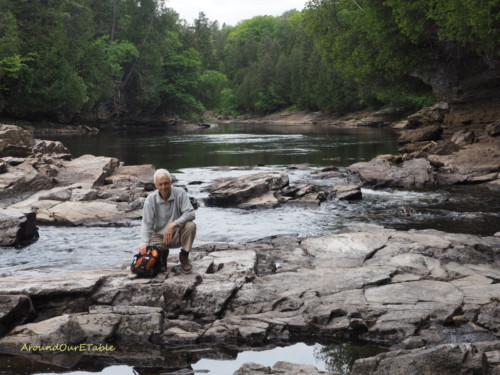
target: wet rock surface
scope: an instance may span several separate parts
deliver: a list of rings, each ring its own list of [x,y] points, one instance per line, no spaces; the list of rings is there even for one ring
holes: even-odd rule
[[[112,342],[118,345],[137,341],[174,347],[221,343],[225,345],[262,345],[278,340],[287,341],[321,338],[364,341],[389,346],[395,351],[356,363],[354,373],[388,373],[403,365],[411,373],[453,373],[441,370],[446,357],[450,362],[449,369],[468,368],[493,374],[498,368],[498,303],[500,274],[498,260],[500,241],[498,237],[449,234],[433,230],[397,231],[371,225],[361,225],[325,236],[304,238],[276,237],[240,245],[214,243],[193,250],[192,260],[195,272],[189,275],[179,273],[176,255],[169,256],[169,272],[150,279],[135,278],[124,265],[69,274],[0,278],[0,290],[7,296],[20,296],[31,301],[36,318],[25,308],[26,321],[7,321],[9,332],[0,339],[0,351],[15,354],[25,342],[48,344],[58,340],[70,343],[95,342]],[[248,365],[239,370],[249,374],[277,370]],[[470,352],[472,357],[464,361],[465,352]],[[484,361],[476,361],[479,352]]]

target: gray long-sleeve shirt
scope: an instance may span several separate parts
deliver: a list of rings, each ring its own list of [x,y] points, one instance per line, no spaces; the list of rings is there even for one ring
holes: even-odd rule
[[[147,245],[153,235],[163,236],[167,225],[174,221],[182,228],[186,222],[195,220],[195,212],[190,202],[188,195],[182,188],[176,187],[172,187],[170,196],[167,201],[163,200],[160,195],[158,189],[148,196],[144,204],[141,226],[141,242]]]

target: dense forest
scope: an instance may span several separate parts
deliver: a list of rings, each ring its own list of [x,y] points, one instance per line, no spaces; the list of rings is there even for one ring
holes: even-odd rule
[[[158,118],[171,114],[195,117],[207,109],[226,116],[241,113],[265,113],[285,109],[343,112],[368,107],[379,107],[389,104],[417,108],[434,103],[441,93],[433,82],[435,70],[453,69],[463,57],[473,57],[497,67],[500,56],[500,0],[415,0],[410,2],[394,0],[310,0],[304,10],[291,10],[278,17],[258,16],[241,22],[235,26],[227,26],[208,19],[202,12],[191,25],[179,19],[179,15],[160,0],[0,0],[0,112],[3,117],[22,119],[44,119],[70,122],[79,119],[116,121],[145,114]]]

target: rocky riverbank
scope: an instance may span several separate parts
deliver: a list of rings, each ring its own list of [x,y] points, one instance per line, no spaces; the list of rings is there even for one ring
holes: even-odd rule
[[[356,362],[352,374],[386,373],[395,374],[403,368],[410,373],[455,374],[466,371],[493,374],[499,369],[498,353],[500,349],[498,320],[500,287],[499,259],[500,237],[449,234],[433,230],[403,232],[370,225],[361,225],[326,236],[305,238],[277,237],[242,245],[208,244],[195,250],[193,258],[194,274],[184,275],[179,272],[176,256],[169,257],[169,272],[150,279],[136,279],[125,266],[91,270],[71,274],[0,278],[2,304],[0,352],[19,355],[22,345],[45,346],[113,343],[128,350],[125,362],[121,352],[106,352],[109,363],[137,364],[143,355],[130,350],[134,342],[168,347],[187,347],[210,343],[223,343],[227,345],[263,345],[275,341],[318,339],[360,340],[388,346],[396,351]],[[263,370],[247,370],[243,373],[256,374]],[[191,366],[187,361],[183,366],[187,369]]]
[[[381,155],[371,161],[353,164],[349,167],[350,171],[358,175],[365,186],[382,187],[395,187],[408,189],[435,186],[447,186],[457,184],[483,184],[493,190],[500,190],[500,124],[496,103],[491,103],[491,109],[481,105],[475,109],[456,103],[451,106],[447,103],[440,103],[411,114],[400,108],[391,108],[375,111],[363,111],[346,115],[327,115],[322,113],[286,112],[257,117],[240,117],[237,121],[252,123],[260,122],[279,125],[313,124],[343,128],[348,127],[391,127],[403,131],[399,139],[399,155]]]

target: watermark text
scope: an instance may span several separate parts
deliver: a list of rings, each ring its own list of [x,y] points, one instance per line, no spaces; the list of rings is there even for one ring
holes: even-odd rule
[[[20,349],[21,352],[80,352],[90,351],[93,352],[106,352],[115,351],[116,347],[112,345],[108,344],[92,344],[83,343],[76,345],[65,344],[45,345],[34,345],[24,344]]]

